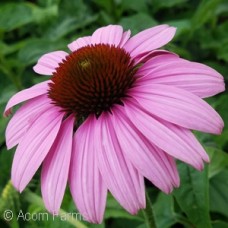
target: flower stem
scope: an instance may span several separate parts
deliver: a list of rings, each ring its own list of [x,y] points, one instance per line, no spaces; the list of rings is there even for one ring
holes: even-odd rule
[[[146,193],[146,207],[143,211],[143,213],[145,220],[146,227],[150,228],[154,228],[158,227],[156,226],[154,214],[151,201],[147,192]]]

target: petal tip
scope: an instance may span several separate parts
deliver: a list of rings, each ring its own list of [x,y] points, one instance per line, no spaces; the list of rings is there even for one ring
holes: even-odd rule
[[[72,51],[74,48],[74,43],[75,41],[72,42],[67,45],[67,46],[70,51]]]
[[[34,67],[33,65],[33,69],[35,73],[42,75],[51,75],[54,73],[54,69],[52,73],[50,70],[50,68],[48,71],[41,68],[42,67],[38,64],[37,63]]]
[[[7,140],[6,141],[6,146],[7,150],[9,150],[15,146],[13,145]]]
[[[10,116],[12,113],[12,109],[7,109],[7,106],[3,114],[3,118],[4,116],[5,118]]]
[[[224,122],[220,116],[219,122],[217,126],[215,126],[214,131],[213,130],[212,135],[214,133],[216,135],[221,135],[223,131],[224,126]]]
[[[210,163],[210,158],[206,152],[205,151],[205,156],[202,158],[205,163]]]
[[[170,40],[173,39],[174,35],[175,36],[177,29],[176,27],[171,26],[168,28],[170,32],[171,38]]]
[[[37,63],[34,67],[33,65],[33,71],[37,73],[39,73],[39,70],[36,68],[38,68]]]
[[[195,168],[199,171],[203,171],[204,167],[203,161],[202,163],[196,166]]]
[[[47,211],[53,216],[58,216],[59,214],[59,209],[53,209],[55,208],[51,209],[46,207]]]
[[[173,180],[172,178],[172,184],[174,188],[179,188],[180,186],[180,180],[179,173],[177,173],[177,174],[174,178]]]
[[[174,184],[175,189],[176,188],[179,188],[180,186],[180,180],[179,182]]]
[[[26,187],[27,185],[27,183],[23,183],[22,180],[19,184],[18,190],[20,194],[21,193],[22,193]]]

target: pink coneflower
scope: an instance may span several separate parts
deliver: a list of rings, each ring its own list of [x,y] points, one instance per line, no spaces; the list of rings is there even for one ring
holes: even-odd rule
[[[41,165],[41,186],[43,198],[47,209],[52,213],[58,213],[68,180],[73,198],[79,211],[88,221],[98,223],[102,222],[106,201],[107,189],[129,213],[134,214],[140,209],[145,207],[145,200],[144,177],[151,181],[154,185],[166,193],[170,193],[174,187],[179,187],[179,178],[176,166],[175,159],[181,160],[199,170],[203,169],[204,162],[209,162],[208,156],[191,131],[196,130],[220,135],[223,127],[223,122],[219,115],[202,99],[224,91],[224,84],[223,77],[216,71],[205,65],[185,60],[175,54],[162,50],[155,50],[166,44],[173,38],[176,29],[167,25],[158,26],[145,30],[130,38],[130,31],[124,32],[122,27],[117,25],[110,25],[97,30],[90,36],[80,38],[68,45],[71,52],[57,51],[43,55],[35,66],[34,71],[40,74],[52,75],[48,80],[18,93],[11,98],[6,106],[5,115],[9,114],[12,107],[22,102],[26,101],[14,115],[8,125],[6,132],[7,147],[11,148],[18,144],[12,167],[12,183],[21,193]]]

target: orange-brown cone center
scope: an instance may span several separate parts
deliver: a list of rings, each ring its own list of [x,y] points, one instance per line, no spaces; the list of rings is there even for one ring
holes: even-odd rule
[[[109,110],[113,104],[121,104],[121,99],[126,96],[126,92],[132,85],[134,81],[134,76],[136,69],[132,62],[129,54],[125,50],[121,48],[103,44],[98,44],[96,45],[86,46],[68,55],[59,66],[56,70],[51,79],[49,95],[55,105],[60,106],[63,110],[69,114],[74,114],[79,118],[84,118],[93,113],[99,116],[102,111]]]

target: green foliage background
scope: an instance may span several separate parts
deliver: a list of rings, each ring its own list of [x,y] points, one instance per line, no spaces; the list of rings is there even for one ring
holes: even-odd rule
[[[109,24],[120,24],[126,29],[130,29],[134,34],[144,29],[158,24],[165,23],[178,27],[175,38],[166,48],[177,53],[184,58],[206,64],[214,68],[224,75],[226,83],[228,79],[228,1],[224,0],[86,0],[35,0],[31,1],[15,0],[0,0],[0,112],[2,113],[8,99],[18,91],[46,79],[46,77],[40,76],[33,72],[32,67],[40,56],[47,52],[61,49],[67,51],[66,45],[77,38],[82,36],[91,34],[98,27]],[[211,163],[205,167],[204,172],[199,172],[182,163],[178,162],[181,178],[181,187],[177,189],[170,195],[166,195],[160,192],[150,184],[146,182],[150,197],[153,203],[158,227],[163,228],[173,227],[228,228],[228,123],[228,94],[225,92],[207,100],[222,116],[226,125],[222,135],[218,136],[196,133],[198,138],[204,146],[211,158]],[[27,219],[28,221],[15,218],[21,210],[34,214],[42,212],[46,212],[40,197],[40,189],[39,172],[33,179],[25,191],[21,194],[17,193],[9,182],[12,160],[15,149],[7,151],[5,146],[4,131],[9,119],[0,117],[0,188],[1,195],[0,204],[0,227],[116,227],[136,227],[141,228],[145,227],[142,211],[136,217],[129,214],[121,208],[117,202],[109,194],[104,222],[100,225],[93,225],[82,221],[63,217],[68,212],[77,212],[67,189],[62,206],[62,218],[37,219]],[[6,209],[12,210],[15,216],[11,221],[6,221],[3,214]]]

